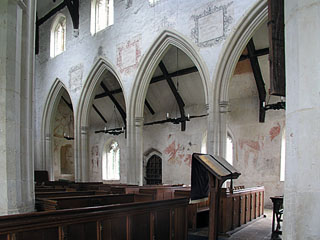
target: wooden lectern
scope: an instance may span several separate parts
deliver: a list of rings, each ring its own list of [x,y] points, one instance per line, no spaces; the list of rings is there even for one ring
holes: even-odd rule
[[[220,194],[222,185],[226,180],[231,179],[236,179],[239,177],[240,173],[222,157],[214,156],[206,154],[202,154],[194,153],[192,156],[191,188],[191,201],[197,201],[201,199],[204,199],[210,196],[209,209],[210,207],[209,216],[209,233],[208,240],[216,240],[218,235],[218,228],[219,224],[218,220],[219,212]]]

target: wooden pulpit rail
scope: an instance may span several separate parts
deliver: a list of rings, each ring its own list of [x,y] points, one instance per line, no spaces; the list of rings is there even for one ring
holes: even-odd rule
[[[136,239],[143,240],[163,239],[164,240],[183,240],[187,239],[187,223],[186,212],[188,201],[187,199],[172,199],[174,200],[157,201],[138,203],[121,204],[108,206],[94,207],[63,210],[48,212],[41,212],[0,217],[0,239],[10,239],[22,240],[26,239],[39,240],[50,240],[57,239],[62,240],[66,239],[71,240],[96,240],[102,240],[106,239],[111,240],[132,240]]]

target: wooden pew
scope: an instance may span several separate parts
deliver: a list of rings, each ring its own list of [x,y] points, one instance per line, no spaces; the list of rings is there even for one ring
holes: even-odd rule
[[[151,240],[155,239],[160,240],[183,240],[187,239],[187,223],[186,219],[187,199],[175,199],[171,200],[122,204],[107,206],[62,210],[50,212],[43,212],[15,215],[0,217],[0,239],[33,240],[89,240]]]
[[[39,211],[51,211],[65,209],[76,208],[89,207],[106,205],[126,203],[134,202],[139,201],[151,201],[153,196],[149,195],[125,194],[116,194],[112,195],[108,195],[97,195],[77,196],[61,197],[49,198],[51,199],[43,198],[38,198],[37,201]]]
[[[223,234],[236,228],[246,223],[263,215],[264,213],[264,187],[245,188],[245,189],[234,190],[233,193],[225,191],[227,189],[222,189],[220,201],[219,223],[219,234]]]
[[[225,188],[222,188],[220,201],[219,222],[219,234],[222,235],[226,234],[226,232],[233,230],[238,227],[246,223],[263,215],[264,213],[264,187],[258,187],[243,189],[242,187],[232,192],[234,193],[227,192]],[[191,228],[194,232],[196,229],[199,221],[200,215],[204,212],[209,211],[209,200],[197,203],[189,203],[187,213],[188,211],[188,228]],[[190,190],[175,190],[175,198],[185,198],[190,199]]]
[[[209,198],[208,200],[201,202],[193,203],[189,203],[188,206],[187,210],[188,222],[188,228],[189,228],[193,231],[195,231],[197,227],[199,220],[199,218],[206,212],[208,215],[209,211]],[[185,189],[187,190],[175,190],[174,194],[175,198],[187,198],[189,201],[191,190],[189,189]]]
[[[181,189],[181,190],[185,189],[184,187],[180,186],[171,186],[159,185],[155,185],[153,186],[146,186],[140,187],[139,192],[139,193],[144,194],[148,194],[152,195],[154,200],[162,200],[173,199],[174,197],[174,192],[177,190]]]
[[[63,197],[78,196],[95,195],[106,195],[107,193],[108,192],[100,191],[72,191],[74,192],[66,191],[57,191],[55,192],[36,192],[35,194],[35,198],[48,198]]]

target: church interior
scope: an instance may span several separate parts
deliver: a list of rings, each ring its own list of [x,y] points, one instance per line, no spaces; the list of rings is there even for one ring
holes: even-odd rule
[[[320,240],[319,222],[317,214],[320,210],[319,167],[319,150],[314,144],[319,142],[320,94],[318,45],[316,40],[320,37],[320,0],[200,0],[0,0],[0,151],[1,172],[0,177],[0,240],[61,239],[164,239],[176,240],[189,239],[254,239]]]

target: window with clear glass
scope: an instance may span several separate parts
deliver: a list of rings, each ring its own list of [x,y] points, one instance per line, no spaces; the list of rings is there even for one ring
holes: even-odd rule
[[[66,17],[61,14],[59,14],[56,18],[52,27],[51,32],[51,41],[50,56],[53,57],[54,57],[60,54],[66,50]]]
[[[114,20],[114,13],[113,0],[92,0],[91,13],[91,33],[94,34],[100,31],[113,24]]]
[[[102,179],[105,180],[120,180],[120,149],[118,143],[114,141],[110,143],[112,144],[107,145],[105,150],[103,154],[102,165]]]
[[[150,5],[153,6],[158,2],[161,0],[149,0]]]
[[[232,166],[233,164],[233,141],[230,135],[228,133],[227,137],[226,148],[226,159]]]

